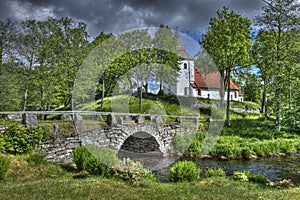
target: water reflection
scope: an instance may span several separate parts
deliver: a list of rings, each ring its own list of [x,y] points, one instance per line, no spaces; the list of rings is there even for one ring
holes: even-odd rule
[[[285,179],[291,179],[295,185],[300,185],[300,155],[295,156],[291,156],[275,158],[271,158],[252,160],[232,160],[222,161],[213,159],[205,160],[201,160],[195,161],[198,167],[202,168],[203,173],[209,168],[222,168],[226,172],[227,176],[232,176],[235,171],[249,171],[253,174],[261,174],[271,181],[279,181]],[[162,182],[168,182],[169,168],[176,163],[176,158],[163,157],[161,152],[136,153],[122,150],[121,149],[118,153],[119,158],[121,159],[129,157],[134,160],[140,161],[145,167],[153,171],[158,177]]]
[[[294,184],[300,185],[300,156],[290,156],[288,157],[272,158],[253,160],[231,160],[227,161],[209,160],[202,160],[196,161],[197,166],[201,167],[203,169],[212,168],[210,167],[218,168],[222,168],[226,172],[227,176],[232,176],[235,171],[249,171],[254,174],[262,174],[270,180],[273,181],[278,181],[284,179],[291,179]]]

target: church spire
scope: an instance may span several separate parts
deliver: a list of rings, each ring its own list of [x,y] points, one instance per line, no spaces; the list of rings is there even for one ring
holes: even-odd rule
[[[177,46],[177,50],[179,55],[181,59],[186,60],[192,60],[193,58],[187,53],[186,48],[180,37],[180,35],[178,31],[178,27],[176,25],[176,29],[175,36],[178,42]]]

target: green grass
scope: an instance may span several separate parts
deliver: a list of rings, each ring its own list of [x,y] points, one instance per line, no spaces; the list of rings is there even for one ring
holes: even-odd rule
[[[242,183],[229,178],[219,177],[204,179],[192,182],[174,183],[163,183],[146,181],[139,185],[132,185],[131,183],[113,179],[107,179],[99,177],[93,177],[78,179],[73,179],[74,172],[64,170],[60,165],[47,163],[39,165],[32,165],[26,161],[26,156],[11,156],[13,163],[10,168],[6,182],[0,182],[0,199],[84,199],[176,199],[266,199],[286,199],[291,200],[300,198],[300,187],[283,188],[279,189],[270,187],[255,183]]]

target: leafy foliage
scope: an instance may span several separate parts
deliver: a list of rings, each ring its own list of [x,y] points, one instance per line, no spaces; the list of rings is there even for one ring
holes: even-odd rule
[[[205,177],[226,177],[226,174],[222,168],[216,168],[218,169],[212,168],[208,168],[210,169],[207,169],[205,173]]]
[[[93,145],[87,145],[85,146],[81,146],[75,149],[72,153],[72,157],[73,161],[76,165],[78,170],[85,170],[92,175],[94,175],[109,176],[110,172],[109,172],[111,167],[115,166],[118,162],[118,158],[115,151],[111,149],[107,148],[101,148],[97,146]]]
[[[248,172],[235,171],[233,177],[233,179],[243,182],[247,182],[249,181],[248,177],[250,176],[250,173]]]
[[[11,160],[8,156],[2,155],[0,153],[0,180],[5,180],[7,173],[8,170],[11,162]]]
[[[298,107],[294,109],[287,109],[283,111],[283,113],[282,124],[287,127],[291,127],[292,129],[299,130],[300,128],[300,107]]]
[[[200,178],[200,174],[202,170],[195,165],[196,164],[191,161],[180,161],[176,163],[176,165],[170,168],[170,172],[169,177],[170,181],[175,182],[186,181],[190,181],[197,180]]]
[[[48,161],[45,160],[46,154],[44,152],[36,151],[38,152],[34,152],[30,154],[29,153],[29,157],[27,159],[28,162],[34,165],[39,165],[44,164]]]
[[[250,182],[248,181],[264,184],[268,183],[267,182],[267,181],[266,177],[261,174],[252,174],[248,171],[235,171],[233,177],[233,179],[243,182]]]
[[[4,133],[0,135],[0,151],[2,148],[2,152],[5,152],[15,154],[22,154],[27,153],[33,150],[41,139],[43,134],[43,133],[42,129],[33,127],[26,128],[17,126],[12,126],[8,128],[7,128]]]
[[[150,170],[144,168],[144,167],[140,162],[131,160],[132,159],[127,158],[111,169],[111,173],[113,177],[121,178],[123,180],[132,182],[134,184],[138,184],[142,183],[145,179],[155,181],[157,180]]]

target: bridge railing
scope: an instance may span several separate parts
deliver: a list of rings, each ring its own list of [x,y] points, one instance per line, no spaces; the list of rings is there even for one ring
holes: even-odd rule
[[[135,113],[127,113],[109,112],[87,111],[1,111],[0,115],[7,115],[8,118],[12,120],[17,119],[22,120],[26,125],[37,125],[37,116],[59,115],[63,116],[66,115],[70,116],[63,119],[68,120],[73,120],[75,124],[80,125],[82,122],[82,116],[99,116],[103,120],[102,116],[105,116],[107,125],[111,126],[117,124],[123,124],[127,120],[122,120],[126,117],[131,119],[134,118],[135,123],[143,124],[145,121],[146,116],[151,122],[155,122],[160,124],[164,123],[163,119],[174,119],[174,122],[179,123],[183,121],[191,121],[197,124],[200,117],[200,115],[184,115],[180,116],[172,115],[145,114]],[[30,120],[26,120],[27,117]],[[33,124],[27,124],[27,122]],[[32,121],[36,121],[34,122],[32,123]]]

